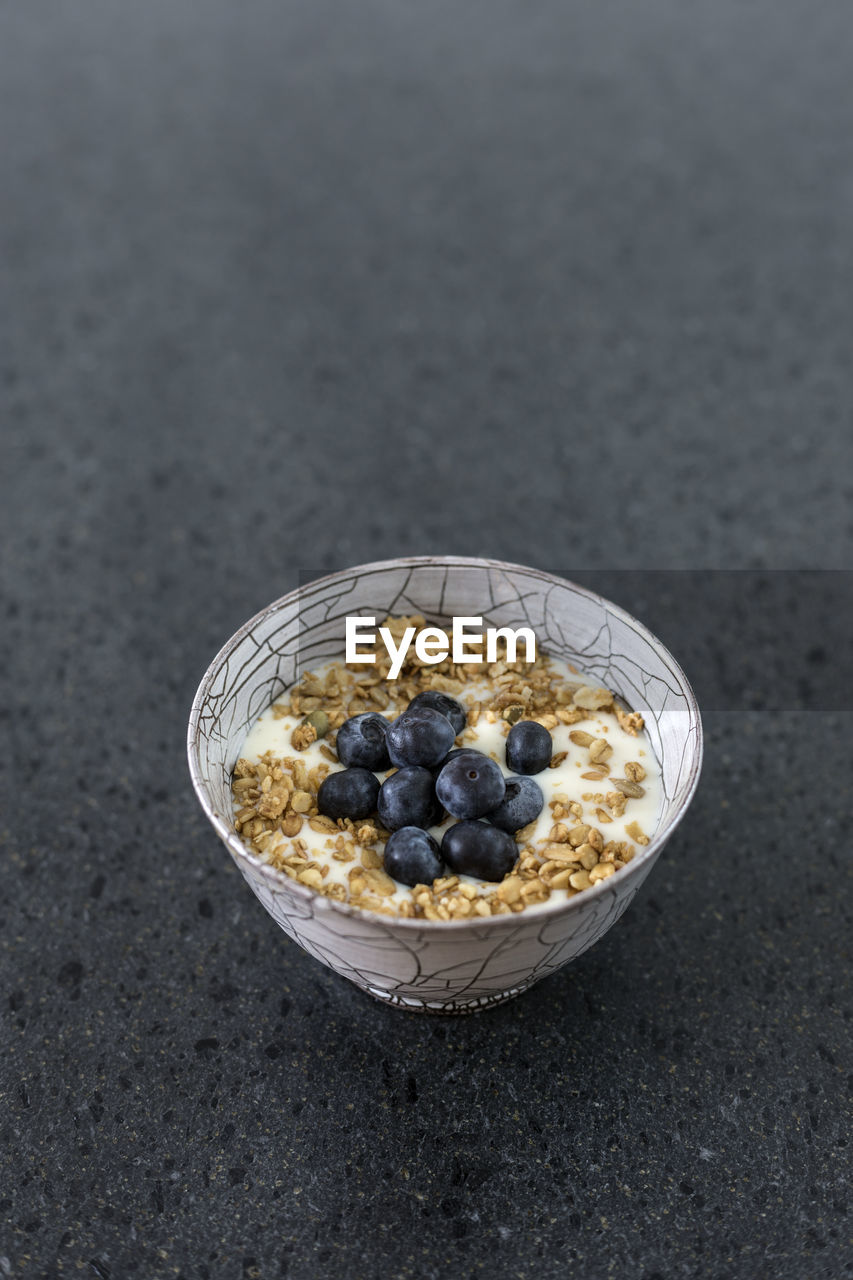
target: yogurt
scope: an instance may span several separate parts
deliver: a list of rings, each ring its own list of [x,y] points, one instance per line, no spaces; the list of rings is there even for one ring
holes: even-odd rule
[[[455,745],[472,746],[492,757],[507,777],[512,774],[505,761],[506,735],[520,715],[530,714],[550,731],[553,743],[552,763],[534,777],[546,801],[537,819],[516,835],[520,860],[499,885],[449,873],[431,886],[410,888],[390,879],[380,864],[386,835],[377,818],[336,823],[317,813],[316,792],[323,777],[342,767],[333,750],[334,731],[354,707],[378,710],[390,720],[407,706],[413,683],[383,681],[336,661],[316,670],[261,714],[244,742],[233,782],[235,819],[242,838],[260,858],[321,893],[383,913],[440,920],[543,910],[550,902],[563,901],[617,872],[654,836],[662,803],[661,772],[637,716],[630,716],[606,693],[561,659],[543,655],[533,664],[495,665],[493,678],[476,677],[441,681],[468,712],[468,724]],[[324,730],[324,705],[333,708],[327,735],[311,738],[304,712],[310,703],[310,717]],[[428,667],[416,676],[419,688],[429,688],[433,674]],[[429,829],[438,843],[455,818]],[[532,705],[506,703],[514,689]],[[305,697],[298,692],[306,686],[316,692]],[[535,714],[543,702],[552,709]]]

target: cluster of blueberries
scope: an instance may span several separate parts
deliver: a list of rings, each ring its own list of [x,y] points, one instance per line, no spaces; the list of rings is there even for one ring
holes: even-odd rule
[[[506,738],[506,763],[515,775],[505,779],[499,766],[484,752],[452,746],[466,724],[466,710],[454,699],[436,690],[418,694],[393,723],[374,711],[351,717],[337,731],[337,755],[345,768],[326,776],[318,791],[318,812],[332,818],[362,819],[375,814],[391,833],[384,850],[384,867],[388,874],[405,885],[429,884],[443,873],[445,863],[453,872],[498,882],[510,871],[518,856],[514,833],[535,819],[545,803],[542,791],[532,776],[548,766],[554,749],[550,733],[535,721],[518,721]],[[440,845],[425,829],[440,823],[446,813],[459,820],[446,830]],[[375,774],[394,767],[398,768],[380,784]]]

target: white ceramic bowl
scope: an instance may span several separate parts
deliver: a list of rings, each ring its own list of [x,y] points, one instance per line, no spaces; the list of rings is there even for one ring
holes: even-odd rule
[[[188,750],[191,777],[202,807],[251,888],[285,933],[315,958],[388,1004],[414,1011],[457,1014],[479,1010],[513,997],[588,949],[623,915],[694,796],[702,760],[702,731],[698,707],[684,673],[660,641],[626,612],[586,589],[536,569],[493,561],[448,556],[399,559],[363,565],[316,580],[274,602],[244,625],[214,658],[195,695],[189,723]],[[532,626],[540,650],[566,659],[642,713],[649,741],[662,770],[664,798],[656,834],[626,867],[570,900],[545,904],[541,911],[473,920],[438,922],[382,916],[317,894],[260,861],[240,840],[232,819],[230,778],[244,738],[260,713],[307,670],[343,653],[346,615],[383,617],[391,613],[419,613],[439,624],[457,615],[483,616],[485,626]]]

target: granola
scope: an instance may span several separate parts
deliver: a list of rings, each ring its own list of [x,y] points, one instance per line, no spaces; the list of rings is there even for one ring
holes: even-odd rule
[[[555,899],[571,898],[618,872],[648,842],[656,824],[661,789],[657,764],[643,734],[642,716],[621,706],[610,691],[585,681],[579,672],[560,660],[540,653],[534,662],[498,660],[487,666],[455,665],[450,658],[429,666],[410,651],[398,678],[390,681],[388,655],[377,647],[375,664],[332,662],[306,674],[261,716],[247,739],[232,778],[235,827],[246,845],[262,860],[316,892],[380,914],[448,921],[531,911]],[[549,767],[535,777],[546,797],[540,817],[516,834],[519,858],[499,884],[449,874],[409,889],[391,878],[383,868],[382,852],[389,835],[378,820],[330,819],[317,811],[317,794],[324,777],[340,766],[334,748],[338,729],[351,716],[377,710],[392,721],[416,694],[429,689],[449,694],[467,709],[467,722],[455,745],[474,746],[492,756],[505,772],[504,739],[522,718],[539,721],[553,736],[554,750]],[[384,624],[397,637],[410,625],[425,626],[422,616],[387,618]],[[454,820],[447,817],[432,831],[438,841]]]

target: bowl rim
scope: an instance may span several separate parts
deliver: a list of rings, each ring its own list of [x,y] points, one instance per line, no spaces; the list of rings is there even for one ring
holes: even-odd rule
[[[305,592],[358,574],[409,567],[485,568],[533,575],[550,584],[570,587],[572,591],[604,606],[645,640],[665,660],[683,692],[696,728],[692,761],[687,786],[679,805],[670,819],[635,857],[617,872],[566,901],[546,902],[527,918],[543,925],[560,915],[582,911],[593,901],[623,885],[652,864],[683,818],[695,795],[704,758],[704,733],[698,702],[685,672],[661,640],[625,609],[590,589],[558,575],[526,565],[487,558],[450,555],[404,556],[364,563],[328,573],[296,587],[255,613],[225,642],[206,669],[192,702],[187,733],[187,752],[191,784],[206,816],[238,865],[246,864],[253,872],[300,900],[349,918],[354,918],[393,929],[460,932],[466,926],[490,930],[523,922],[525,912],[445,921],[385,914],[319,894],[270,866],[249,850],[231,824],[224,820],[211,806],[202,774],[198,748],[202,738],[200,723],[202,706],[225,661],[261,620],[298,601]]]

